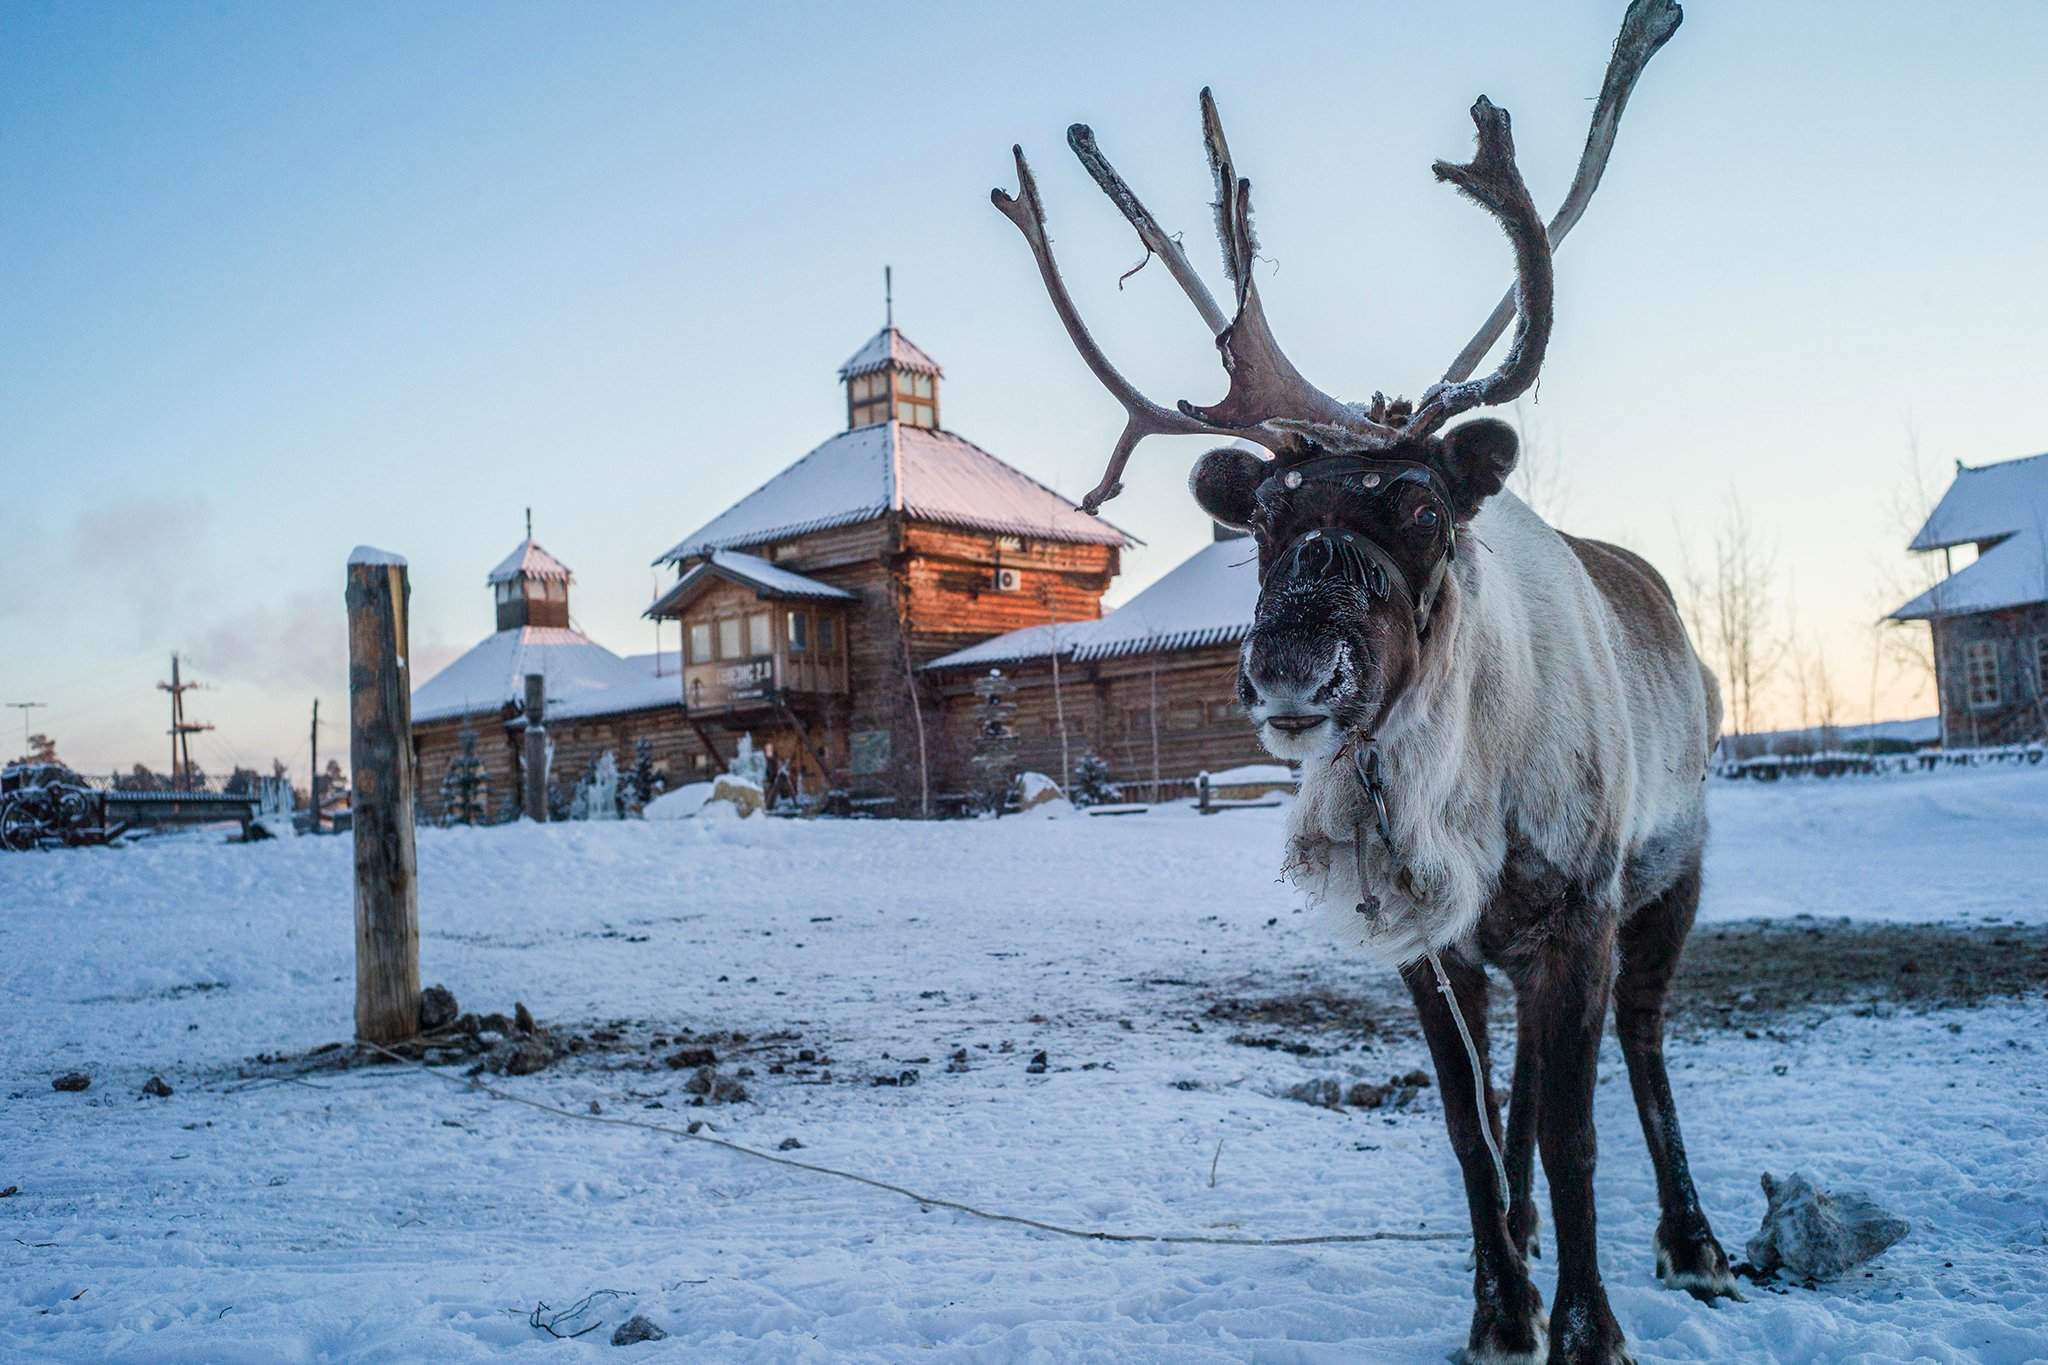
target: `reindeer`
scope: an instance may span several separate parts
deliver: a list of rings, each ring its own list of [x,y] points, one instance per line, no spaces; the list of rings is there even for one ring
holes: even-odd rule
[[[1508,424],[1483,417],[1444,429],[1458,414],[1511,401],[1535,383],[1552,329],[1552,254],[1597,188],[1634,82],[1683,17],[1670,0],[1633,0],[1615,47],[1576,179],[1558,216],[1546,228],[1516,165],[1509,116],[1482,96],[1472,108],[1478,151],[1470,163],[1432,169],[1497,219],[1515,252],[1516,282],[1481,332],[1420,401],[1339,402],[1307,382],[1275,343],[1255,282],[1249,182],[1237,174],[1210,91],[1199,99],[1224,262],[1236,298],[1229,317],[1081,124],[1069,130],[1070,147],[1210,326],[1230,383],[1220,403],[1164,408],[1143,396],[1107,361],[1074,308],[1051,253],[1040,196],[1021,148],[1013,149],[1020,190],[991,198],[1026,237],[1056,311],[1085,363],[1127,411],[1127,424],[1086,511],[1115,495],[1132,448],[1148,434],[1211,434],[1262,445],[1212,450],[1193,467],[1190,491],[1209,517],[1255,536],[1261,593],[1237,678],[1238,696],[1267,749],[1303,766],[1302,793],[1291,814],[1287,870],[1367,954],[1398,966],[1421,1018],[1468,1197],[1475,1254],[1475,1307],[1465,1361],[1627,1361],[1596,1258],[1593,1101],[1599,1041],[1610,1000],[1658,1184],[1657,1276],[1705,1301],[1739,1296],[1690,1178],[1662,1050],[1665,996],[1700,897],[1705,765],[1721,719],[1717,683],[1693,650],[1666,582],[1631,551],[1556,531],[1504,488],[1519,446]],[[1503,1159],[1499,1102],[1488,1078],[1488,964],[1516,988],[1516,1049]],[[1530,1182],[1537,1148],[1551,1188],[1559,1281],[1547,1321],[1527,1265],[1539,1249]],[[1515,335],[1493,374],[1469,378],[1513,315]]]

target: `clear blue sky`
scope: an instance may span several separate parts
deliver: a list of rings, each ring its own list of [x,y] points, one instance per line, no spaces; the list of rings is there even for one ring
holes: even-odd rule
[[[362,541],[411,559],[420,676],[491,629],[484,572],[515,543],[529,502],[540,540],[575,569],[577,621],[620,652],[646,650],[653,555],[843,423],[834,369],[880,323],[880,266],[896,266],[898,322],[947,366],[946,423],[1072,495],[1093,484],[1120,417],[1068,349],[1017,234],[986,202],[1018,140],[1033,154],[1069,281],[1111,354],[1161,399],[1221,393],[1213,351],[1162,271],[1115,286],[1137,248],[1064,148],[1063,128],[1081,118],[1206,270],[1212,261],[1194,96],[1212,82],[1260,209],[1269,315],[1303,370],[1340,395],[1419,390],[1445,365],[1507,281],[1508,250],[1482,215],[1430,180],[1429,160],[1469,149],[1468,103],[1482,91],[1513,112],[1522,165],[1541,205],[1555,205],[1574,165],[1621,1],[1564,4],[1028,6],[0,5],[0,497],[10,570],[0,602],[0,699],[50,702],[35,718],[81,766],[163,760],[161,677],[174,647],[215,687],[191,705],[222,728],[197,746],[209,769],[301,754],[309,701],[343,716],[342,561]],[[1929,472],[2046,449],[2048,139],[2039,110],[2048,5],[1697,3],[1638,91],[1605,189],[1560,256],[1557,332],[1529,434],[1566,483],[1562,522],[1675,563],[1678,529],[1703,549],[1732,486],[1779,545],[1786,595],[1862,710],[1880,583],[1902,539],[1884,509],[1906,466],[1911,427]],[[1208,536],[1182,485],[1200,441],[1149,443],[1111,516],[1150,543],[1127,560],[1126,596]],[[1880,712],[1925,710],[1908,679],[1886,678]]]

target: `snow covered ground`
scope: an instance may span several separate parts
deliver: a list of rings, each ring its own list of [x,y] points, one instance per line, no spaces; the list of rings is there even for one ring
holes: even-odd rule
[[[347,1038],[353,980],[348,841],[307,839],[238,848],[186,837],[121,849],[0,857],[0,1095],[0,1224],[0,1358],[203,1361],[605,1359],[612,1325],[640,1311],[672,1333],[649,1358],[797,1360],[1439,1361],[1462,1341],[1469,1315],[1463,1205],[1433,1088],[1400,1109],[1334,1112],[1282,1097],[1314,1076],[1377,1081],[1425,1064],[1398,981],[1343,960],[1274,878],[1279,810],[923,825],[705,819],[421,833],[423,972],[481,1012],[524,1001],[545,1024],[582,1032],[617,1022],[621,1043],[496,1085],[565,1108],[679,1124],[701,1118],[718,1134],[928,1192],[1091,1230],[1276,1236],[1392,1230],[1451,1233],[1449,1241],[1287,1248],[1113,1246],[1002,1226],[650,1132],[560,1119],[390,1066],[281,1078],[251,1059]],[[1612,1046],[1598,1097],[1602,1255],[1614,1307],[1640,1361],[2028,1361],[2048,1357],[2048,1093],[2041,972],[2030,992],[1969,1009],[1874,1004],[1793,1011],[1750,1031],[1681,1027],[1670,1048],[1696,1178],[1731,1254],[1757,1227],[1764,1169],[1866,1188],[1914,1227],[1865,1277],[1709,1309],[1652,1278],[1653,1179]],[[1761,915],[1967,922],[2037,955],[2047,917],[2048,772],[2029,768],[1766,786],[1718,784],[1703,937]],[[660,1064],[684,1031],[747,1034],[750,1102],[692,1109],[682,1071]],[[559,1308],[601,1289],[598,1332],[563,1342],[527,1324],[536,1302]],[[53,1092],[51,1076],[76,1068],[94,1077],[84,1094]],[[138,1096],[158,1072],[176,1093]]]

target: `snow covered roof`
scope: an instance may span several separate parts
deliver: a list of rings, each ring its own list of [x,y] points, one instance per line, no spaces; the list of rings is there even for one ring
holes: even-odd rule
[[[572,576],[571,571],[536,542],[529,538],[522,542],[490,572],[486,582],[492,584],[522,579],[555,580],[569,580]]]
[[[1031,626],[935,659],[923,667],[934,669],[992,665],[1059,655],[1083,661],[1144,652],[1188,649],[1240,640],[1250,631],[1259,591],[1256,554],[1248,540],[1234,539],[1212,543],[1192,555],[1132,599],[1099,620]]]
[[[616,681],[602,689],[591,688],[558,699],[550,681],[545,718],[550,722],[682,704],[681,663],[679,651],[631,655],[618,659],[620,667]],[[620,754],[622,764],[631,756]]]
[[[1067,499],[964,438],[948,431],[920,428],[891,421],[839,432],[667,551],[655,562],[670,563],[724,548],[741,548],[878,518],[892,512],[936,523],[1052,540],[1123,545],[1137,542],[1113,525],[1082,512]]]
[[[736,582],[770,598],[830,601],[856,601],[859,595],[845,589],[799,574],[759,557],[731,550],[717,550],[687,571],[669,591],[661,596],[643,615],[654,617],[674,616],[712,580]]]
[[[1892,612],[1892,620],[1919,620],[1975,613],[2048,600],[2048,453],[1977,467],[1958,466],[1956,477],[1909,547],[1917,552],[1964,544],[1993,542],[1975,561]]]
[[[1993,539],[2035,526],[2048,518],[2048,453],[1974,467],[1958,466],[1955,479],[1910,545],[1911,550],[1922,551]]]
[[[2048,539],[2037,525],[2015,532],[1979,556],[1977,560],[1890,613],[1895,620],[1924,620],[1989,611],[2048,600]]]
[[[479,643],[414,690],[412,720],[417,724],[467,715],[494,715],[509,705],[523,705],[525,674],[538,672],[545,676],[548,718],[605,714],[682,701],[677,667],[669,667],[666,678],[655,678],[652,655],[623,659],[572,628],[529,626],[499,631]]]
[[[893,326],[886,326],[856,352],[839,370],[840,381],[881,369],[892,364],[904,370],[942,377],[944,372],[937,363]]]

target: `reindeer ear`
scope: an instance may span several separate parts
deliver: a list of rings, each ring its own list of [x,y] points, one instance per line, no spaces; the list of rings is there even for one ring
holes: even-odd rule
[[[1213,449],[1201,456],[1191,470],[1189,481],[1190,490],[1196,501],[1213,520],[1235,530],[1247,530],[1255,507],[1254,492],[1270,470],[1268,462],[1252,452],[1239,447]]]
[[[1441,450],[1435,463],[1450,489],[1454,504],[1452,511],[1459,522],[1471,518],[1486,499],[1501,491],[1517,462],[1518,436],[1507,423],[1485,417],[1460,425],[1441,436]]]

